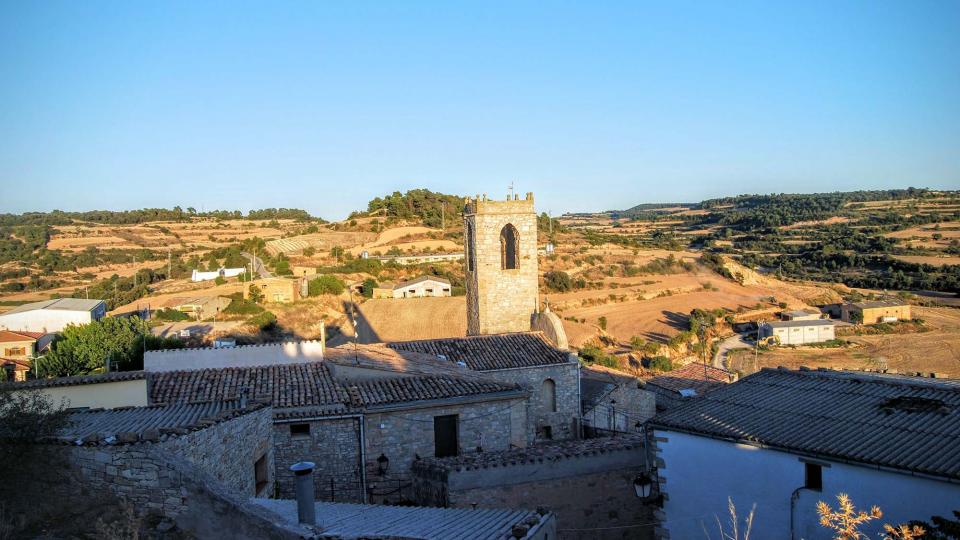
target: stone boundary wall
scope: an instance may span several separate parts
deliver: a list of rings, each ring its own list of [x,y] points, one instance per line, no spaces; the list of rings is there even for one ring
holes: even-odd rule
[[[324,342],[317,340],[237,346],[238,347],[170,349],[144,352],[144,370],[150,372],[158,372],[235,367],[246,367],[315,362],[323,360],[324,354]]]
[[[544,507],[557,515],[560,538],[653,538],[654,525],[634,526],[654,523],[653,508],[644,505],[635,493],[634,478],[645,469],[645,451],[642,444],[621,450],[610,450],[556,459],[531,460],[477,468],[441,470],[427,467],[415,467],[414,485],[415,503],[421,505],[465,508]]]

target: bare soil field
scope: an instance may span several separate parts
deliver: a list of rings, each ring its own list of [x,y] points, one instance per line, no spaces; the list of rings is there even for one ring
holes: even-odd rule
[[[899,255],[894,255],[893,257],[906,262],[921,264],[927,264],[935,266],[955,265],[960,263],[960,256],[921,256]]]
[[[572,345],[579,346],[584,343],[577,338],[591,339],[592,333],[582,326],[581,320],[597,329],[600,317],[605,317],[607,321],[606,333],[619,342],[626,343],[634,336],[663,343],[687,327],[687,316],[694,308],[709,309],[723,308],[734,314],[738,309],[749,313],[761,303],[763,311],[775,308],[766,300],[771,296],[793,308],[807,307],[802,301],[785,293],[782,289],[761,285],[742,286],[711,273],[704,273],[650,276],[658,283],[645,286],[643,293],[637,293],[632,289],[608,289],[600,291],[584,291],[550,296],[551,307],[562,317]],[[703,283],[710,283],[710,290],[703,289]],[[627,295],[624,301],[619,300],[621,295]],[[592,300],[601,303],[592,306]],[[618,297],[611,301],[610,294]],[[668,290],[671,294],[663,295]]]
[[[359,305],[358,330],[359,338],[362,343],[369,343],[453,337],[462,337],[466,335],[466,302],[464,297],[443,297],[437,298],[385,299],[368,300]]]
[[[960,378],[960,310],[952,308],[933,308],[913,307],[914,316],[924,319],[933,330],[923,333],[856,336],[845,338],[857,344],[853,347],[838,349],[819,349],[807,347],[795,348],[777,348],[759,355],[759,367],[772,367],[781,366],[796,368],[801,366],[852,369],[876,369],[884,367],[902,372],[933,372],[953,378]],[[752,354],[747,357],[736,357],[746,364],[752,363]]]
[[[915,238],[932,238],[933,234],[939,233],[945,239],[960,238],[960,230],[944,227],[939,230],[935,230],[933,226],[927,225],[926,226],[914,227],[893,232],[883,235],[889,238],[906,239]]]

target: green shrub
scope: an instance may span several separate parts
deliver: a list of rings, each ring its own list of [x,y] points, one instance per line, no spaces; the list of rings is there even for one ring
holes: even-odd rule
[[[363,282],[361,290],[362,294],[365,298],[373,298],[373,291],[379,284],[372,278],[368,278]]]
[[[172,321],[172,322],[189,320],[190,316],[178,310],[170,308],[166,308],[164,309],[158,310],[153,313],[154,318],[164,321]]]
[[[345,285],[343,281],[335,276],[329,275],[322,275],[308,282],[308,292],[309,296],[318,296],[324,294],[340,295],[345,289]],[[372,295],[372,287],[371,289],[371,297]]]
[[[607,318],[604,316],[602,316],[598,318],[598,323],[600,328],[605,331],[607,328]]]
[[[619,368],[619,362],[615,356],[608,354],[600,348],[594,345],[587,344],[580,348],[579,355],[582,360],[587,363],[600,365],[612,368]]]
[[[547,288],[556,292],[565,292],[570,290],[574,287],[574,283],[571,277],[566,272],[560,271],[549,271],[544,274],[544,281]]]
[[[217,276],[214,281],[216,285],[222,285],[226,283],[226,279],[222,276]]]
[[[263,312],[249,319],[248,323],[257,327],[261,330],[265,331],[273,329],[276,326],[277,318],[275,314],[269,311],[263,311]]]
[[[672,371],[673,368],[672,361],[668,358],[664,356],[655,356],[649,360],[649,368],[660,371]]]
[[[225,308],[223,312],[228,314],[245,315],[255,315],[263,312],[264,308],[251,300],[248,300],[241,297],[233,297],[231,303]]]

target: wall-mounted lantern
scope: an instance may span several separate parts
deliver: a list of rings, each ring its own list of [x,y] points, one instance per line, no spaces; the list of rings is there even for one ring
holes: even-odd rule
[[[635,477],[634,482],[634,487],[638,498],[645,499],[650,497],[653,490],[653,478],[648,474],[644,472]]]
[[[663,495],[657,492],[654,487],[657,481],[652,474],[648,472],[642,472],[635,477],[634,482],[634,487],[637,497],[645,502],[654,504],[662,508],[663,502]]]
[[[384,476],[389,468],[389,459],[382,452],[381,455],[377,458],[378,472],[379,476]]]

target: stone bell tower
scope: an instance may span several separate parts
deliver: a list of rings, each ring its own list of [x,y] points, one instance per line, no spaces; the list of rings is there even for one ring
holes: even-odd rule
[[[465,254],[467,321],[467,334],[472,335],[523,332],[531,330],[531,316],[537,311],[538,297],[537,222],[532,193],[528,193],[522,201],[517,195],[498,201],[487,199],[486,195],[466,199],[465,212]]]

